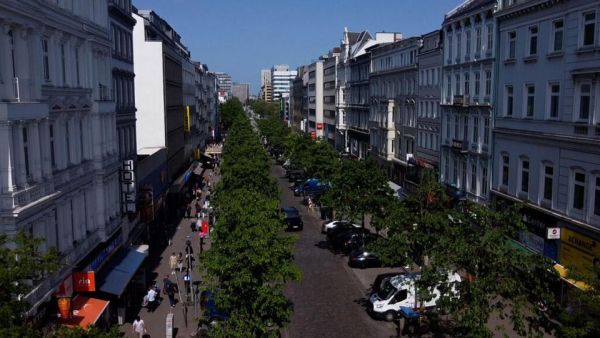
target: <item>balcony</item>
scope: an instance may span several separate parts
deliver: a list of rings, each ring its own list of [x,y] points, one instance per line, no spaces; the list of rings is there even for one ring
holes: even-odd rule
[[[453,139],[451,143],[451,147],[453,151],[454,150],[460,152],[461,154],[465,154],[468,153],[469,149],[469,145],[467,141],[466,140],[454,139]]]
[[[5,205],[7,204],[6,200],[3,204],[4,207],[8,209],[16,208],[20,207],[24,207],[49,195],[53,192],[53,187],[51,182],[45,182],[33,185],[18,191],[12,195],[12,200],[8,203],[13,205]]]
[[[453,104],[454,106],[467,107],[469,106],[470,100],[469,95],[454,95],[453,98]]]

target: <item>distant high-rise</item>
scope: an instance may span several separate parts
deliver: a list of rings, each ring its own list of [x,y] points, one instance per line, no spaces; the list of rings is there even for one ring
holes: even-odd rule
[[[235,83],[232,88],[233,96],[234,97],[238,98],[242,103],[244,103],[248,100],[249,96],[249,89],[250,85],[249,84],[245,84]]]
[[[272,99],[274,101],[278,100],[283,97],[289,97],[290,92],[291,84],[297,74],[297,70],[290,70],[288,65],[274,65],[271,70]]]
[[[231,76],[225,73],[221,72],[215,72],[215,76],[217,77],[218,95],[220,103],[229,99],[233,96],[232,89],[232,81]]]
[[[272,96],[271,75],[271,70],[269,69],[262,69],[261,72],[261,77],[260,98],[263,100],[267,102],[271,102]]]

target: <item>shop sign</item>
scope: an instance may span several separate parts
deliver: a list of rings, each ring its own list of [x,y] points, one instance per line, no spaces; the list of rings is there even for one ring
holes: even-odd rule
[[[542,254],[544,253],[544,240],[543,238],[532,233],[524,230],[519,233],[519,241],[525,245],[528,248],[534,251],[535,252]]]
[[[187,105],[185,106],[184,119],[183,126],[184,132],[189,133],[190,131],[191,126],[190,119],[190,109],[189,105]]]
[[[311,131],[311,137],[313,141],[316,140],[316,131]]]
[[[133,160],[124,160],[122,163],[122,167],[120,171],[121,185],[121,196],[122,204],[121,208],[123,213],[135,213],[136,209],[135,207],[136,201],[136,192],[135,177],[134,164]]]
[[[549,239],[560,239],[560,228],[547,228],[547,234],[546,238]]]
[[[97,271],[120,246],[122,242],[122,237],[120,233],[119,235],[112,239],[92,261],[83,271]]]
[[[95,272],[91,271],[86,272],[73,272],[73,281],[74,291],[79,292],[92,292],[96,291],[95,278]]]
[[[70,275],[68,277],[64,279],[62,283],[58,286],[58,290],[55,295],[57,298],[68,297],[72,297],[73,293],[73,277],[74,276]]]
[[[324,129],[323,128],[323,123],[317,123],[316,125],[318,130]]]
[[[565,228],[561,228],[561,235],[560,258],[560,263],[564,266],[568,268],[571,266],[587,271],[592,272],[592,267],[600,257],[600,243],[593,239],[569,229]]]

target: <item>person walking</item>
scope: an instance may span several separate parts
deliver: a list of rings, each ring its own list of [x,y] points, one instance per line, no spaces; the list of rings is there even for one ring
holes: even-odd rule
[[[186,218],[190,218],[192,209],[191,205],[187,205],[186,210]]]
[[[179,252],[179,254],[177,258],[177,267],[179,271],[180,272],[184,271],[183,270],[183,268],[184,258],[182,252]]]
[[[174,275],[177,268],[177,257],[175,253],[176,252],[172,252],[172,254],[169,259],[170,268],[171,270],[171,274]]]
[[[142,338],[146,332],[145,326],[145,322],[139,317],[141,316],[136,316],[136,319],[134,320],[132,324],[132,328],[134,333],[134,336],[139,336],[137,337]]]
[[[156,292],[153,287],[149,288],[147,295],[147,302],[148,300],[147,308],[148,312],[152,312],[156,309],[157,305],[156,300],[157,302],[156,296],[157,298],[157,292]]]
[[[186,269],[186,271],[183,277],[186,293],[190,294],[190,284],[191,278],[190,274],[189,269]]]

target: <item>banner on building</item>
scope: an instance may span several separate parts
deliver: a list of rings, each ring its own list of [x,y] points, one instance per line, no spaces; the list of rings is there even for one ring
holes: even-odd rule
[[[95,272],[91,271],[87,272],[73,272],[73,283],[74,291],[79,292],[92,292],[96,291]]]
[[[185,106],[184,118],[184,122],[183,126],[184,128],[184,132],[189,133],[190,131],[191,126],[190,117],[190,106],[188,105]]]
[[[136,194],[135,175],[135,171],[134,164],[133,160],[123,160],[120,173],[121,185],[121,199],[122,205],[121,209],[123,214],[128,213],[136,213]]]
[[[566,228],[561,228],[561,234],[560,257],[560,264],[568,268],[573,266],[582,270],[582,272],[586,272],[593,273],[593,264],[600,264],[600,243],[596,240],[585,235]]]
[[[318,130],[322,130],[323,128],[323,123],[317,123],[316,125]]]

